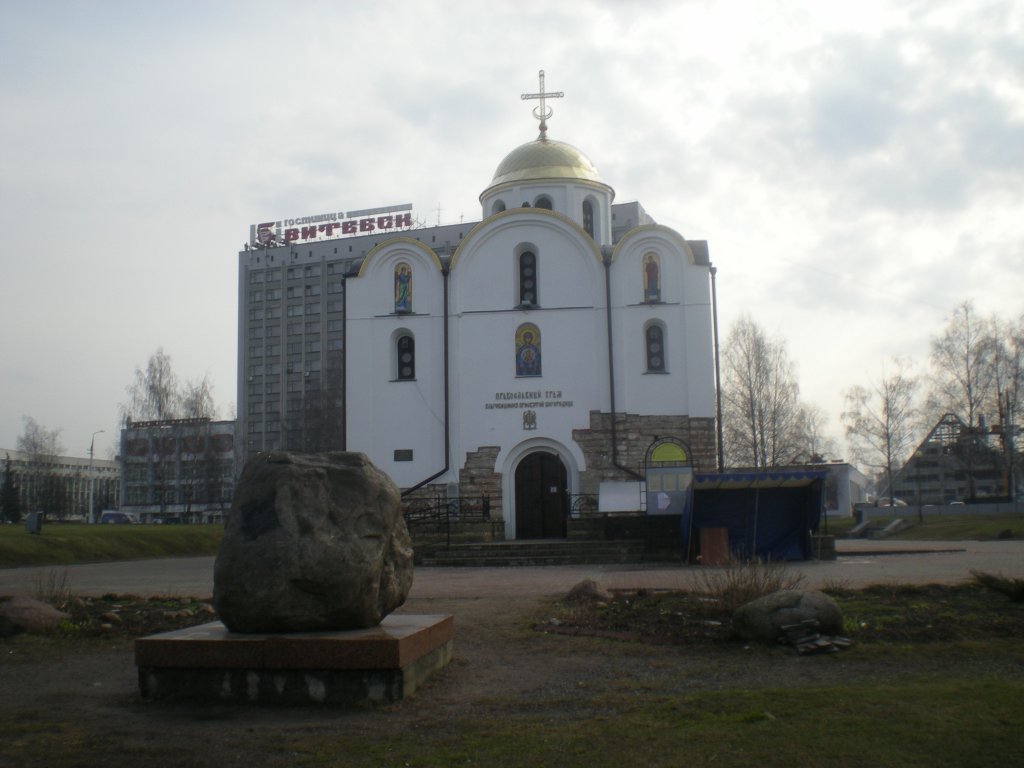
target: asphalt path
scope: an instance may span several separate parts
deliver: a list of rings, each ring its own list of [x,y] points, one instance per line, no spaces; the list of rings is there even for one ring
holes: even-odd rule
[[[838,558],[834,561],[816,561],[788,564],[789,569],[803,573],[807,587],[840,586],[854,587],[890,583],[956,583],[969,579],[973,570],[1024,578],[1024,541],[962,542],[849,541],[837,541]],[[685,565],[608,565],[461,568],[437,567],[416,568],[410,599],[498,597],[520,595],[560,595],[585,578],[593,578],[610,589],[687,589],[709,567]],[[63,582],[75,593],[85,595],[122,594],[209,597],[213,594],[213,557],[191,557],[59,566],[0,569],[0,595],[35,595],[53,581]]]

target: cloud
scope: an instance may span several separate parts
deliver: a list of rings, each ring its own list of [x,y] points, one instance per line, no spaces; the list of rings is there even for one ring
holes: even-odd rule
[[[47,317],[5,348],[3,380],[12,384],[0,422],[0,447],[13,443],[25,412],[72,435],[112,426],[115,407],[132,370],[162,343],[187,379],[211,372],[221,400],[234,400],[237,251],[256,220],[406,202],[428,223],[479,218],[478,196],[505,153],[536,136],[536,123],[519,94],[536,90],[538,68],[566,99],[552,101],[551,137],[572,143],[590,156],[621,201],[639,200],[658,221],[708,242],[717,267],[723,327],[742,310],[789,338],[806,380],[804,390],[829,401],[838,385],[880,355],[913,351],[954,304],[971,294],[984,312],[1021,313],[1017,276],[1024,271],[1024,233],[1018,209],[1024,186],[1024,9],[1009,1],[828,4],[599,1],[561,4],[240,2],[159,6],[118,0],[86,6],[44,1],[7,8],[0,43],[13,66],[2,68],[4,173],[0,175],[0,222],[11,254],[0,295],[7,318]],[[63,359],[96,369],[69,378]]]

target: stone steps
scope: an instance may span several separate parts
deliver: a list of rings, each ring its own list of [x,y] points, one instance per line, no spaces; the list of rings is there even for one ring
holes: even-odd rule
[[[416,523],[408,527],[415,548],[432,549],[450,542],[452,544],[462,544],[499,541],[504,535],[504,523],[500,521],[453,521],[449,526],[443,523]]]

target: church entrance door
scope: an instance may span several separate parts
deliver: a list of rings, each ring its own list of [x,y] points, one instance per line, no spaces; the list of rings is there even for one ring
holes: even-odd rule
[[[566,536],[566,520],[568,511],[567,470],[558,455],[539,450],[526,456],[518,464],[515,474],[516,539],[543,538],[560,538]]]

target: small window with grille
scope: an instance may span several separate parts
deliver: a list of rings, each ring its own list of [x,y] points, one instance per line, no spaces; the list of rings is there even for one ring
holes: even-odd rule
[[[521,306],[538,306],[538,281],[537,258],[535,253],[531,251],[524,251],[519,257],[519,298]]]
[[[647,372],[652,373],[665,373],[665,355],[664,332],[661,326],[653,323],[646,328],[645,335]]]
[[[396,346],[397,362],[397,379],[401,381],[415,379],[415,343],[414,338],[410,335],[403,335],[398,338]]]

